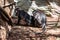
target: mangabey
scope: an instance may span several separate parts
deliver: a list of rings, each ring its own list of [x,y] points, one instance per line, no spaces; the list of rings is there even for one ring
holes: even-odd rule
[[[23,18],[24,18],[28,25],[35,24],[36,26],[35,22],[37,19],[38,24],[42,27],[43,33],[45,31],[46,23],[46,16],[44,12],[45,11],[37,10],[33,11],[32,15],[33,13],[33,16],[28,15],[27,12],[23,11],[25,10],[21,10],[18,8],[15,10],[17,11],[16,14],[18,14],[18,20],[17,24],[19,24],[20,20]]]

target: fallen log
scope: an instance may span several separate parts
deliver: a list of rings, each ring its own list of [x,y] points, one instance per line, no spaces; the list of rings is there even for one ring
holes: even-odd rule
[[[50,29],[46,30],[46,33],[44,34],[49,35],[60,37],[60,28],[55,28],[57,29],[52,29],[48,30]]]
[[[37,28],[32,27],[28,27],[22,26],[16,26],[11,29],[15,30],[13,29],[18,30],[20,29],[20,31],[24,30],[25,31],[32,31],[33,33],[41,33],[42,32],[42,28],[39,28],[35,27]],[[46,27],[45,35],[48,36],[53,36],[60,37],[60,28],[50,28]],[[42,34],[40,34],[40,35],[41,35]]]

